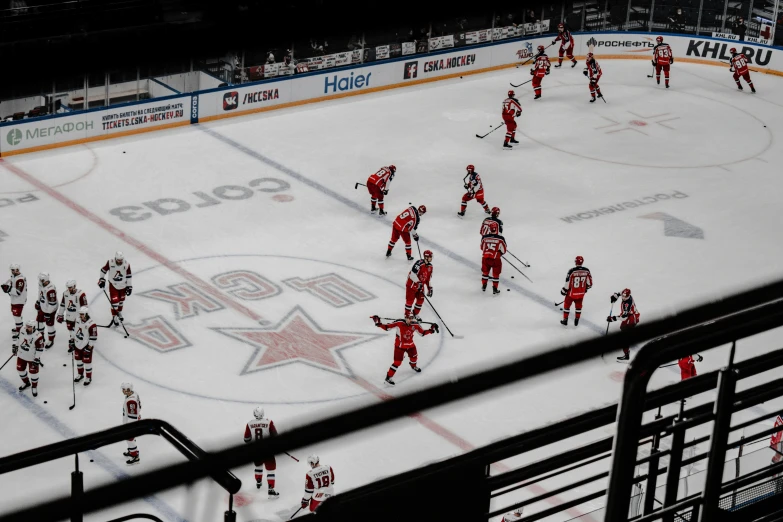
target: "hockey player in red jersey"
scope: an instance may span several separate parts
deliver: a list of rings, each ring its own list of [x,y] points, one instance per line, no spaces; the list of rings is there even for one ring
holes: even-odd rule
[[[387,167],[383,167],[377,172],[369,177],[366,182],[367,188],[371,198],[371,213],[378,211],[380,216],[388,214],[384,210],[384,197],[388,192],[388,188],[396,172],[396,168],[393,164]]]
[[[598,84],[602,74],[601,68],[595,59],[592,53],[588,53],[586,57],[586,66],[583,72],[589,79],[590,83],[589,84],[591,96],[590,102],[596,102],[596,92],[598,98],[602,98],[601,90]]]
[[[704,359],[700,354],[696,354],[695,360],[692,355],[679,359],[678,364],[681,370],[681,380],[685,380],[689,378],[696,377],[697,373],[695,366],[695,362],[700,362]]]
[[[26,277],[20,273],[20,264],[12,263],[10,266],[11,277],[1,286],[3,292],[9,295],[11,302],[11,312],[14,319],[14,327],[12,330],[12,348],[18,346],[18,342],[23,323],[22,316],[23,308],[27,300],[27,284]]]
[[[558,63],[555,67],[560,68],[562,64],[564,53],[572,62],[572,68],[576,66],[577,62],[573,55],[574,43],[575,43],[572,35],[562,22],[558,26],[558,36],[551,42],[554,44],[560,41],[560,45]]]
[[[504,237],[498,234],[489,234],[482,237],[480,247],[482,251],[482,291],[486,291],[487,281],[491,279],[493,288],[493,295],[499,294],[499,276],[502,270],[502,257],[507,251],[507,246]],[[492,270],[492,276],[488,275]]]
[[[656,45],[653,50],[653,54],[652,65],[654,66],[657,83],[660,84],[660,79],[661,71],[663,70],[665,78],[665,87],[669,89],[669,82],[670,64],[674,63],[673,53],[669,45],[663,42],[663,37],[659,36],[656,39]]]
[[[413,315],[417,321],[421,321],[419,315],[425,296],[425,287],[427,288],[427,297],[432,297],[434,291],[431,285],[431,281],[434,268],[431,263],[434,254],[429,250],[425,250],[423,254],[423,258],[414,263],[409,273],[406,283],[406,292],[405,317]]]
[[[32,386],[32,393],[33,397],[37,397],[38,393],[38,375],[41,355],[44,349],[44,342],[43,333],[37,329],[37,322],[33,320],[28,320],[25,324],[20,336],[18,347],[12,347],[12,354],[17,356],[17,370],[23,385],[19,387],[19,391],[23,391]]]
[[[734,73],[733,76],[739,90],[744,90],[740,82],[740,77],[744,78],[750,87],[752,94],[756,92],[753,82],[751,81],[749,71],[747,59],[744,54],[739,54],[735,48],[731,48],[730,51],[731,56],[730,63],[731,65],[729,70]]]
[[[490,217],[485,218],[481,226],[480,233],[482,237],[489,234],[503,234],[503,222],[499,219],[500,211],[499,207],[492,207]]]
[[[334,495],[333,485],[335,480],[335,476],[331,467],[320,463],[319,457],[315,455],[311,455],[306,459],[311,469],[306,472],[305,489],[305,494],[301,501],[301,508],[304,509],[309,506],[310,512],[315,512],[319,505],[326,500]]]
[[[513,148],[509,143],[515,144],[520,143],[515,138],[515,133],[517,126],[514,118],[521,116],[522,110],[521,106],[515,96],[515,92],[512,90],[508,90],[508,98],[503,102],[502,109],[502,117],[507,129],[506,136],[505,134],[504,148]]]
[[[244,433],[244,443],[250,443],[277,436],[277,431],[273,421],[265,417],[263,408],[259,406],[253,410],[254,419],[247,422]],[[255,468],[254,473],[257,489],[261,489],[262,485],[264,467],[267,472],[268,496],[269,499],[279,498],[279,493],[275,491],[275,480],[276,460],[273,456],[268,459],[261,461],[254,461]]]
[[[488,205],[484,199],[484,191],[482,182],[479,174],[475,171],[475,167],[471,165],[466,166],[467,174],[464,180],[465,181],[464,186],[467,192],[463,195],[459,212],[458,213],[459,216],[464,216],[468,201],[475,199],[479,204],[483,206],[485,213],[490,214],[490,210]]]
[[[563,318],[560,324],[567,325],[570,312],[571,304],[575,304],[575,313],[574,326],[578,325],[581,315],[582,305],[583,299],[586,293],[592,286],[592,277],[589,269],[583,266],[584,260],[582,256],[576,256],[575,261],[575,266],[570,269],[567,274],[564,287],[561,290],[561,295],[565,296],[563,307]]]
[[[387,384],[394,386],[395,382],[392,379],[407,353],[411,367],[415,372],[420,373],[421,369],[417,366],[418,354],[413,337],[414,333],[424,336],[434,333],[438,333],[439,329],[437,324],[433,323],[428,330],[424,330],[412,316],[406,316],[403,320],[399,319],[387,324],[383,324],[378,315],[373,315],[372,318],[376,326],[386,331],[394,328],[398,329],[395,340],[394,356],[394,360],[387,373],[385,380]]]
[[[545,53],[545,49],[543,45],[539,45],[537,49],[538,53],[535,58],[533,65],[530,71],[531,76],[533,76],[532,84],[535,94],[534,99],[538,99],[541,98],[541,83],[544,76],[550,74],[551,63],[548,57]]]
[[[109,259],[101,269],[101,274],[98,284],[99,288],[104,288],[106,283],[106,277],[109,277],[109,297],[112,309],[113,323],[114,326],[119,326],[119,322],[124,320],[122,312],[126,296],[130,296],[132,292],[132,276],[130,264],[124,259],[122,252],[117,251],[113,259]]]
[[[387,247],[386,257],[390,257],[397,241],[401,236],[404,242],[406,254],[409,261],[413,260],[411,244],[411,235],[415,241],[418,241],[419,237],[416,231],[420,223],[421,216],[426,213],[426,208],[423,204],[417,207],[411,206],[399,214],[393,223],[392,235]]]
[[[620,331],[634,327],[638,324],[640,316],[634,300],[631,294],[631,290],[627,288],[621,292],[613,294],[610,298],[611,303],[615,303],[620,296],[622,298],[621,309],[619,317],[622,321],[620,327]],[[624,355],[617,358],[618,361],[630,359],[630,348],[623,348]],[[607,316],[607,322],[613,322],[617,320],[618,316]]]

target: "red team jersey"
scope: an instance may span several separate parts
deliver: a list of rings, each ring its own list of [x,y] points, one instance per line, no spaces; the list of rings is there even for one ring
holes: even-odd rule
[[[468,190],[474,194],[483,191],[483,185],[480,176],[477,172],[473,171],[469,175],[466,180],[466,185],[468,186]]]
[[[596,80],[596,84],[600,79],[602,72],[600,66],[595,60],[590,63],[587,66],[588,77],[592,80]]]
[[[502,116],[506,119],[511,119],[513,120],[517,113],[522,111],[521,105],[519,103],[515,98],[508,98],[503,102],[502,109]]]
[[[489,217],[484,219],[482,223],[480,232],[482,236],[493,234],[502,234],[503,230],[503,225],[502,221],[497,218]]]
[[[549,58],[545,55],[537,56],[533,66],[533,71],[539,75],[545,75],[550,68],[551,64]]]
[[[420,283],[424,286],[431,288],[430,282],[434,268],[432,264],[427,264],[424,260],[420,259],[414,263],[410,272],[406,285],[412,288],[416,286]]]
[[[559,33],[554,42],[561,41],[561,46],[566,48],[573,45],[574,41],[570,31],[566,30]]]
[[[665,43],[661,43],[656,45],[653,51],[653,55],[655,63],[659,65],[668,65],[671,63],[673,56],[672,51],[669,45]]]
[[[387,167],[382,167],[379,171],[372,175],[368,179],[368,184],[372,183],[379,187],[382,191],[389,182],[392,175],[391,170]]]
[[[413,323],[409,325],[403,320],[397,320],[388,324],[379,324],[378,326],[386,331],[387,331],[393,328],[398,328],[395,341],[395,348],[409,349],[416,347],[413,339],[414,333],[419,333],[419,335],[424,336],[431,334],[432,331],[422,329],[418,323]]]
[[[629,324],[635,324],[639,322],[640,314],[637,309],[634,300],[631,295],[627,300],[622,301],[621,308],[621,313],[620,317]]]
[[[394,222],[394,226],[403,232],[407,232],[412,230],[416,230],[420,222],[420,217],[417,209],[413,206],[411,206],[397,216]]]
[[[507,252],[507,246],[505,240],[501,235],[492,234],[482,237],[481,244],[481,249],[483,252],[483,258],[498,259]]]
[[[583,298],[588,289],[592,288],[592,277],[588,268],[581,266],[575,266],[569,270],[566,279],[566,283],[564,287],[568,293],[568,297],[575,300]]]
[[[730,61],[731,65],[735,71],[739,75],[743,75],[748,73],[748,65],[747,58],[742,54],[737,54],[732,57]]]

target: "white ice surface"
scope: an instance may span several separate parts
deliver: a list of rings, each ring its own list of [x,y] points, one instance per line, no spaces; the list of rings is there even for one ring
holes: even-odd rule
[[[782,276],[779,203],[781,152],[774,139],[783,135],[783,107],[775,95],[783,85],[777,77],[753,74],[758,93],[738,92],[724,68],[684,64],[674,67],[671,90],[655,85],[644,62],[605,61],[601,83],[607,102],[591,103],[581,68],[556,70],[544,80],[544,98],[533,102],[530,91],[518,89],[524,110],[514,151],[502,150],[502,129],[481,141],[473,136],[495,127],[508,84],[528,79],[522,68],[157,133],[0,160],[0,198],[18,198],[32,191],[39,200],[0,207],[1,263],[19,262],[33,287],[38,272],[47,270],[60,291],[71,277],[86,289],[99,325],[109,322],[108,304],[96,285],[100,267],[115,250],[124,251],[134,270],[134,291],[124,311],[129,330],[157,317],[174,327],[188,345],[165,353],[106,329],[99,330],[93,385],[76,389],[78,405],[73,411],[65,329],[59,326],[55,348],[45,354],[38,399],[16,392],[19,380],[11,362],[0,374],[0,454],[6,455],[119,424],[122,381],[133,381],[142,399],[144,418],[164,418],[208,450],[239,442],[254,405],[261,404],[282,431],[332,413],[408,392],[541,350],[602,334],[612,292],[631,287],[645,321]],[[457,404],[294,453],[301,460],[314,451],[335,468],[339,492],[618,400],[624,366],[597,360]],[[368,193],[353,185],[390,162],[399,168],[385,204],[391,218],[411,203],[429,208],[420,225],[421,247],[434,250],[434,304],[460,341],[445,332],[419,340],[421,375],[402,364],[394,390],[382,385],[392,354],[393,336],[374,328],[368,316],[398,317],[403,311],[405,278],[409,267],[400,241],[391,260],[384,257],[391,219],[370,215]],[[257,349],[217,329],[274,329],[288,316],[315,330],[339,332],[341,347],[328,367],[294,361],[249,372]],[[465,167],[470,162],[483,177],[488,204],[500,207],[510,251],[533,266],[524,270],[533,284],[505,264],[498,298],[480,291],[479,206],[472,201],[464,218],[457,217]],[[229,302],[212,300],[184,317],[149,293],[200,279],[215,288],[215,275],[247,270],[263,276],[278,295],[250,301],[222,289]],[[304,464],[279,456],[276,486],[282,497],[273,503],[253,484],[252,465],[235,470],[244,483],[237,507],[240,520],[286,520],[301,498]],[[150,511],[169,520],[215,520],[226,505],[227,494],[206,481],[190,492],[182,488],[112,509],[111,515]],[[141,464],[127,468],[121,443],[81,457],[87,487],[183,460],[164,440],[140,438]],[[64,460],[0,477],[0,512],[68,492],[71,460]],[[557,302],[564,275],[578,253],[595,276],[579,327],[561,327]],[[370,294],[339,307],[290,286],[292,278],[308,279],[333,273]],[[245,187],[258,178],[275,178],[291,185],[281,192],[258,192],[246,199],[218,200],[212,190],[227,185]],[[665,236],[661,213],[703,229],[704,239]],[[777,333],[739,343],[739,358],[747,358],[773,348]],[[161,216],[142,204],[162,198],[184,199],[190,210]],[[109,211],[129,204],[151,214],[145,221],[123,221]],[[700,373],[722,367],[729,351],[721,347],[698,365]],[[659,201],[590,218],[587,212],[653,197]],[[677,366],[655,373],[653,387],[678,381]],[[544,457],[552,448],[501,463],[507,467]],[[35,189],[20,171],[51,187],[47,193]],[[0,314],[0,330],[9,332],[10,314]],[[583,436],[559,445],[554,450],[588,442]],[[321,342],[298,331],[304,345]],[[255,189],[281,186],[267,180]],[[24,316],[34,313],[31,295]],[[86,520],[107,520],[107,511]],[[438,320],[425,306],[425,320]]]

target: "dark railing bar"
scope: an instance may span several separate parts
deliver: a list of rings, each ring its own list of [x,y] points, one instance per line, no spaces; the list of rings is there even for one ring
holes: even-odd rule
[[[497,516],[519,507],[522,507],[533,504],[557,495],[599,480],[608,477],[609,471],[598,474],[546,492],[536,497],[525,500],[487,514],[487,518],[491,518]]]
[[[611,453],[605,453],[605,454],[569,467],[534,479],[526,482],[519,483],[505,489],[493,492],[490,496],[491,499],[528,486],[560,475],[605,459],[611,456]]]
[[[773,427],[745,438],[728,444],[726,449],[733,449],[740,446],[750,444],[765,438],[783,430],[783,426]]]
[[[726,493],[734,489],[738,489],[754,483],[766,477],[780,473],[783,471],[783,460],[767,467],[750,473],[722,484],[720,492],[722,494]]]
[[[573,500],[558,505],[553,507],[530,515],[521,519],[520,522],[534,522],[543,519],[571,508],[603,496],[606,494],[606,489],[595,492]]]
[[[736,431],[747,427],[752,425],[757,424],[771,418],[775,418],[776,416],[783,415],[783,410],[778,410],[780,411],[765,414],[749,421],[744,422],[733,427],[732,426],[732,431]]]
[[[650,522],[661,519],[665,515],[672,514],[697,506],[700,502],[700,498],[698,496],[691,496],[690,499],[680,501],[680,502],[667,508],[655,510],[651,514],[634,519],[634,522]]]

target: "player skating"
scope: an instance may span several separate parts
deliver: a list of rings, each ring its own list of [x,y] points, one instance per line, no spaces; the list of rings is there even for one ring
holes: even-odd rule
[[[63,293],[61,298],[59,310],[56,320],[61,324],[65,321],[69,335],[69,353],[74,350],[74,329],[80,308],[88,306],[87,298],[85,292],[77,288],[77,284],[75,280],[70,280],[66,282],[66,289]]]
[[[388,214],[384,210],[384,196],[388,194],[388,188],[396,172],[396,168],[393,164],[387,167],[383,167],[377,172],[369,177],[366,184],[371,198],[371,213],[378,211],[380,216]]]
[[[548,57],[545,53],[545,49],[543,45],[539,45],[537,48],[538,53],[536,56],[532,67],[530,73],[533,77],[532,84],[535,94],[534,99],[540,99],[542,90],[541,87],[542,80],[546,75],[550,74],[551,63]]]
[[[123,424],[134,422],[141,420],[141,404],[139,396],[135,392],[132,383],[126,382],[121,385],[123,395],[125,396],[123,403]],[[125,462],[130,465],[140,462],[140,453],[137,446],[135,438],[132,438],[127,441],[128,450],[122,454],[130,459]]]
[[[426,212],[426,208],[423,204],[418,207],[411,206],[399,214],[393,223],[392,235],[387,248],[386,257],[391,257],[393,247],[401,236],[405,244],[406,257],[409,261],[413,260],[411,244],[411,235],[415,241],[418,241],[419,237],[416,231],[420,223],[421,218]]]
[[[333,485],[335,480],[334,472],[330,466],[320,464],[319,456],[311,455],[306,458],[311,469],[306,472],[305,489],[304,496],[301,501],[301,508],[305,509],[309,506],[310,511],[314,512],[322,502],[334,495]]]
[[[32,393],[33,397],[37,397],[38,393],[38,375],[41,355],[44,349],[44,341],[43,334],[36,327],[36,321],[32,320],[28,320],[25,324],[19,340],[18,347],[12,348],[12,353],[17,356],[17,370],[23,384],[19,387],[19,391],[23,391],[32,386]]]
[[[490,216],[483,220],[480,230],[481,237],[490,234],[503,234],[503,222],[499,219],[500,211],[499,207],[493,207],[491,210]]]
[[[558,26],[558,36],[551,42],[554,44],[560,41],[558,64],[555,65],[556,69],[562,67],[563,56],[566,55],[572,62],[572,68],[576,66],[577,62],[573,55],[573,51],[575,42],[573,36],[563,23],[559,23]]]
[[[387,324],[382,323],[379,316],[371,316],[376,326],[386,331],[393,328],[397,328],[394,349],[394,360],[387,373],[385,382],[393,387],[395,383],[392,379],[407,353],[411,367],[415,372],[420,373],[421,369],[417,366],[418,354],[416,345],[413,338],[414,333],[424,336],[434,333],[438,333],[439,329],[437,324],[433,323],[428,330],[424,330],[413,317],[407,316],[403,319],[399,319]]]
[[[523,508],[520,507],[511,512],[505,514],[501,522],[518,522],[522,519],[523,513]]]
[[[622,321],[620,327],[620,331],[634,327],[638,324],[640,316],[634,300],[631,294],[631,290],[627,288],[621,292],[613,294],[610,298],[611,303],[615,303],[620,296],[622,298],[621,309],[619,317]],[[623,348],[623,355],[617,358],[618,361],[629,360],[630,356],[630,348]],[[607,317],[607,322],[613,322],[617,320],[618,316],[612,315]]]
[[[419,314],[425,298],[425,287],[427,291],[427,297],[432,297],[434,292],[431,282],[434,268],[432,264],[433,253],[429,250],[425,250],[423,254],[423,259],[418,260],[413,264],[406,282],[406,299],[404,316],[407,317],[412,315],[417,321],[421,321]]]
[[[731,57],[730,62],[731,65],[729,70],[734,73],[733,77],[739,90],[744,90],[740,82],[740,77],[744,78],[750,87],[752,94],[756,92],[754,85],[750,78],[748,63],[746,57],[742,54],[738,53],[736,49],[732,47],[730,50]]]
[[[49,273],[43,272],[38,275],[38,299],[35,306],[37,314],[38,331],[43,335],[45,323],[47,330],[47,341],[44,348],[48,349],[53,346],[56,333],[54,325],[55,317],[58,307],[56,287],[50,280]]]
[[[106,278],[109,277],[109,297],[112,309],[113,325],[118,327],[120,322],[124,320],[122,312],[126,296],[130,296],[132,292],[132,274],[130,264],[125,260],[122,252],[117,251],[113,259],[109,259],[101,269],[101,276],[97,285],[101,288],[105,288]]]
[[[655,69],[655,73],[657,84],[660,84],[660,78],[661,72],[663,69],[665,80],[665,87],[669,89],[670,65],[674,63],[673,53],[669,45],[663,42],[663,37],[659,36],[656,39],[656,45],[653,50],[653,55],[652,64]]]
[[[92,355],[97,342],[98,327],[96,323],[90,316],[88,307],[82,306],[79,310],[79,316],[74,328],[74,353],[73,357],[76,362],[78,376],[73,381],[80,382],[84,377],[83,373],[87,373],[83,385],[87,386],[91,383],[92,375]]]
[[[598,98],[603,98],[600,88],[598,84],[602,74],[600,66],[595,59],[592,53],[588,53],[586,57],[586,66],[583,72],[589,79],[589,85],[591,96],[590,102],[596,102],[596,93]]]
[[[696,354],[696,358],[694,360],[694,356],[690,355],[686,357],[679,359],[678,364],[681,370],[681,380],[685,380],[689,378],[696,377],[697,373],[695,366],[695,362],[700,362],[704,359],[700,354]]]
[[[515,138],[515,133],[517,126],[514,118],[521,116],[522,110],[520,103],[515,97],[515,92],[512,90],[508,90],[508,98],[504,100],[502,107],[502,118],[507,130],[503,147],[506,148],[512,148],[512,144],[520,143]]]
[[[490,209],[484,198],[484,190],[480,175],[475,171],[475,167],[471,165],[466,166],[467,174],[464,179],[464,187],[466,191],[462,198],[460,209],[458,213],[459,216],[464,216],[468,201],[475,199],[483,207],[486,214],[490,214]]]
[[[259,406],[255,408],[253,412],[254,418],[245,425],[244,438],[245,443],[255,442],[277,436],[277,431],[273,421],[265,417],[263,408]],[[254,472],[254,476],[258,490],[262,487],[263,474],[265,467],[267,472],[268,498],[272,499],[279,498],[279,493],[275,491],[275,480],[276,460],[273,455],[270,459],[259,461],[254,461],[255,468]]]
[[[486,291],[488,279],[492,282],[493,291],[493,295],[499,294],[499,276],[502,270],[502,257],[507,251],[507,246],[504,237],[498,234],[487,234],[482,237],[480,247],[482,251],[482,291]],[[490,271],[493,273],[490,277]]]
[[[15,326],[12,330],[12,348],[18,346],[18,342],[23,323],[22,318],[22,312],[27,299],[27,284],[26,277],[21,273],[19,264],[14,263],[9,266],[11,276],[1,287],[4,293],[8,294],[10,298],[11,311]]]
[[[561,295],[565,296],[563,307],[563,318],[560,324],[567,325],[570,312],[572,302],[575,306],[575,313],[574,326],[578,325],[581,315],[583,299],[586,293],[592,286],[592,277],[589,269],[583,266],[584,260],[582,256],[576,256],[575,261],[575,266],[570,269],[567,274],[564,287],[561,290]]]

